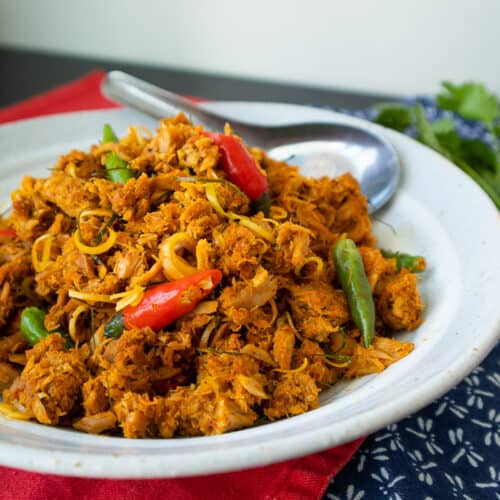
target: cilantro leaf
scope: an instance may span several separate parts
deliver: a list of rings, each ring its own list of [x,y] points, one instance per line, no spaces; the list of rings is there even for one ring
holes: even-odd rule
[[[403,133],[412,123],[412,110],[406,106],[396,103],[385,103],[387,104],[382,104],[377,107],[378,113],[374,120],[377,123],[381,125],[398,131]]]
[[[460,156],[461,152],[462,140],[456,131],[454,120],[448,119],[442,119],[432,123],[431,126],[432,130],[437,138],[442,148],[444,148],[454,157]]]
[[[494,125],[492,130],[493,134],[497,139],[498,140],[500,140],[500,123]]]
[[[461,142],[461,155],[464,160],[478,170],[484,169],[489,170],[494,173],[499,169],[498,158],[494,150],[485,143],[477,139],[463,139]]]
[[[431,127],[441,147],[446,149],[454,160],[461,159],[469,164],[477,170],[483,169],[495,172],[499,169],[498,156],[495,149],[491,147],[486,143],[478,139],[465,139],[460,137],[456,130],[454,121],[446,118],[431,123]]]
[[[431,125],[434,132],[434,133],[439,134],[447,134],[451,132],[455,131],[455,123],[452,119],[448,118],[444,118],[439,120],[434,121]]]
[[[419,103],[414,109],[415,123],[419,140],[426,145],[437,151],[451,160],[451,156],[447,150],[441,146],[439,140],[426,116],[424,108]]]
[[[442,82],[445,91],[437,96],[437,103],[441,108],[453,111],[461,115],[466,119],[482,121],[489,129],[493,126],[493,122],[500,116],[500,112],[498,102],[495,96],[487,90],[484,85],[474,82],[466,82],[461,85],[455,85],[450,82]]]
[[[461,139],[456,132],[455,127],[451,128],[451,123],[442,121],[431,124],[426,117],[424,109],[421,105],[417,105],[414,109],[415,123],[419,140],[447,158],[454,163],[475,181],[488,195],[500,210],[500,171],[497,169],[484,169],[484,163],[475,163],[473,168],[466,160],[467,157],[472,158],[475,162],[479,158],[484,161],[485,150],[482,148],[478,148],[476,144],[472,145],[473,141]],[[491,155],[495,156],[495,152],[484,143],[484,147],[490,150]],[[486,162],[486,165],[491,165],[491,163]]]
[[[497,199],[500,198],[500,171],[495,172],[497,173],[492,173],[491,170],[486,170],[482,172],[482,177],[488,184],[496,194]],[[490,193],[490,197],[495,201],[495,199]],[[500,206],[496,203],[498,208],[500,209]]]
[[[411,107],[396,103],[387,103],[379,106],[375,122],[403,133],[411,126],[415,126],[418,140],[436,151],[454,163],[475,181],[488,194],[495,204],[500,210],[500,108],[496,97],[481,84],[473,82],[467,82],[461,85],[455,85],[450,82],[443,82],[444,91],[437,96],[436,102],[441,109],[453,111],[464,118],[481,122],[490,134],[488,142],[477,139],[465,139],[458,134],[454,120],[446,118],[431,122],[427,118],[424,108],[420,104]]]

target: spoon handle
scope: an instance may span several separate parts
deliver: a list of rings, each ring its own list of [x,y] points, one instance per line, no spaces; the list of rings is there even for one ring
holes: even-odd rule
[[[246,124],[203,109],[181,96],[120,71],[110,71],[106,76],[102,84],[102,92],[111,99],[143,112],[158,119],[183,111],[197,124],[201,124],[208,129],[219,132],[223,131],[225,123],[229,121],[243,140],[255,145],[261,144],[262,127]]]
[[[105,95],[111,99],[128,105],[133,108],[138,109],[156,118],[160,119],[179,111],[182,111],[190,115],[190,117],[208,127],[219,130],[223,129],[226,119],[205,111],[185,98],[174,93],[161,88],[120,71],[111,71],[106,76],[102,84],[102,90]]]

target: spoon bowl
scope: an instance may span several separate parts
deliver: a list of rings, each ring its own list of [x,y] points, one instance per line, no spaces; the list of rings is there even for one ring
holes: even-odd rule
[[[106,75],[102,85],[102,92],[111,99],[139,110],[159,119],[176,112],[182,111],[189,115],[192,120],[211,130],[219,132],[223,131],[225,123],[230,122],[232,128],[247,144],[264,149],[272,159],[287,161],[308,172],[314,171],[317,176],[335,176],[349,171],[357,180],[368,199],[370,214],[378,210],[388,202],[396,190],[399,181],[400,171],[399,159],[394,148],[386,139],[370,130],[340,123],[303,123],[290,125],[266,126],[235,120],[209,111],[178,95],[119,71],[112,71]]]

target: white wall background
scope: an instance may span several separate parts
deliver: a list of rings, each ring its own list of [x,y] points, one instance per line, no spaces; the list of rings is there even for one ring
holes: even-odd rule
[[[481,80],[500,95],[500,0],[187,0],[0,0],[0,45],[53,51],[78,55],[145,63],[222,74],[327,87],[402,94],[435,92],[441,79],[450,79],[458,82],[468,79]]]

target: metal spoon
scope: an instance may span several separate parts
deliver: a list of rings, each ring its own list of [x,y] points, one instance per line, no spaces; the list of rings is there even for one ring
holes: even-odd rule
[[[144,112],[156,118],[162,118],[180,110],[185,112],[195,121],[214,131],[222,131],[226,122],[230,122],[232,128],[247,144],[262,148],[273,158],[279,160],[289,160],[300,167],[302,172],[333,176],[348,171],[360,182],[361,188],[368,199],[370,214],[379,209],[392,197],[397,187],[400,173],[399,159],[396,152],[390,143],[378,134],[363,128],[340,123],[308,123],[274,126],[264,126],[235,120],[207,110],[178,95],[119,71],[109,72],[102,84],[102,90],[105,95],[114,100]]]

